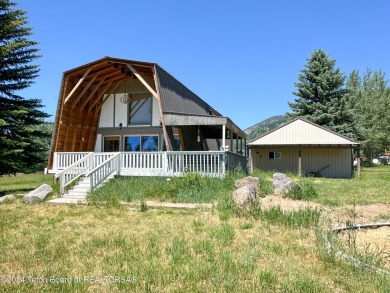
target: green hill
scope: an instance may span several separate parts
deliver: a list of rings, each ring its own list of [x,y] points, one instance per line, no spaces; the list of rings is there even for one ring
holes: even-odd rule
[[[263,121],[252,126],[244,130],[244,131],[248,136],[248,140],[250,141],[270,131],[287,122],[287,119],[282,115],[277,115],[264,120]]]

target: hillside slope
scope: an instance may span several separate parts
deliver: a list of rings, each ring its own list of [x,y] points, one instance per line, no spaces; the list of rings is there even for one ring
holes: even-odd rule
[[[244,131],[248,136],[248,140],[250,141],[272,130],[276,128],[282,124],[287,122],[287,119],[282,115],[277,115],[264,120],[244,130]]]

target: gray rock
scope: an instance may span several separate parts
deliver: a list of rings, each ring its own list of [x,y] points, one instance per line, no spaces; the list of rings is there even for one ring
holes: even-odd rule
[[[0,203],[2,203],[8,200],[11,201],[15,199],[15,196],[11,194],[7,195],[0,197]]]
[[[234,204],[239,207],[242,207],[246,205],[255,201],[256,201],[256,189],[252,186],[243,186],[233,191],[233,196],[232,194]]]
[[[238,188],[245,186],[250,186],[254,187],[256,191],[256,195],[259,195],[260,193],[260,181],[258,177],[248,176],[243,178],[242,178],[235,181],[235,187]]]
[[[296,181],[294,181],[282,173],[277,173],[273,174],[273,179],[274,195],[282,196],[286,196],[290,191],[293,187],[299,185]]]
[[[52,192],[53,191],[51,186],[47,184],[46,184],[41,185],[41,186],[25,195],[22,199],[25,203],[32,203],[44,200],[48,194]]]

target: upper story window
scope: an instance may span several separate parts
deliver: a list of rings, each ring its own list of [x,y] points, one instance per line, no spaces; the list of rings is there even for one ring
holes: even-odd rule
[[[133,100],[129,105],[129,125],[151,125],[152,123],[152,97],[146,97],[148,98],[144,98]]]

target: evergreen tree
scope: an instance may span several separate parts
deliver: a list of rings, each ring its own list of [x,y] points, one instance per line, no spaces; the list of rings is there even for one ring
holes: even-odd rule
[[[32,29],[26,26],[27,22],[26,12],[14,8],[16,4],[7,0],[0,0],[0,175],[9,174],[13,174],[17,172],[30,172],[35,171],[38,166],[42,166],[42,163],[47,156],[47,145],[43,142],[49,139],[48,133],[38,126],[42,124],[44,119],[49,116],[40,110],[42,107],[41,101],[37,99],[25,99],[17,94],[17,92],[26,88],[31,85],[38,74],[39,70],[38,65],[31,64],[34,60],[40,57],[37,53],[36,42],[31,41],[27,38],[32,34]]]
[[[320,49],[313,52],[308,60],[304,68],[298,76],[298,82],[294,83],[298,90],[292,94],[298,97],[292,103],[288,102],[293,113],[287,113],[287,117],[293,118],[298,117],[302,117],[319,125],[325,126],[334,131],[351,138],[356,138],[356,133],[353,124],[353,112],[348,106],[348,101],[346,100],[344,83],[345,79],[339,68],[335,68],[335,60],[329,58],[323,50]]]

